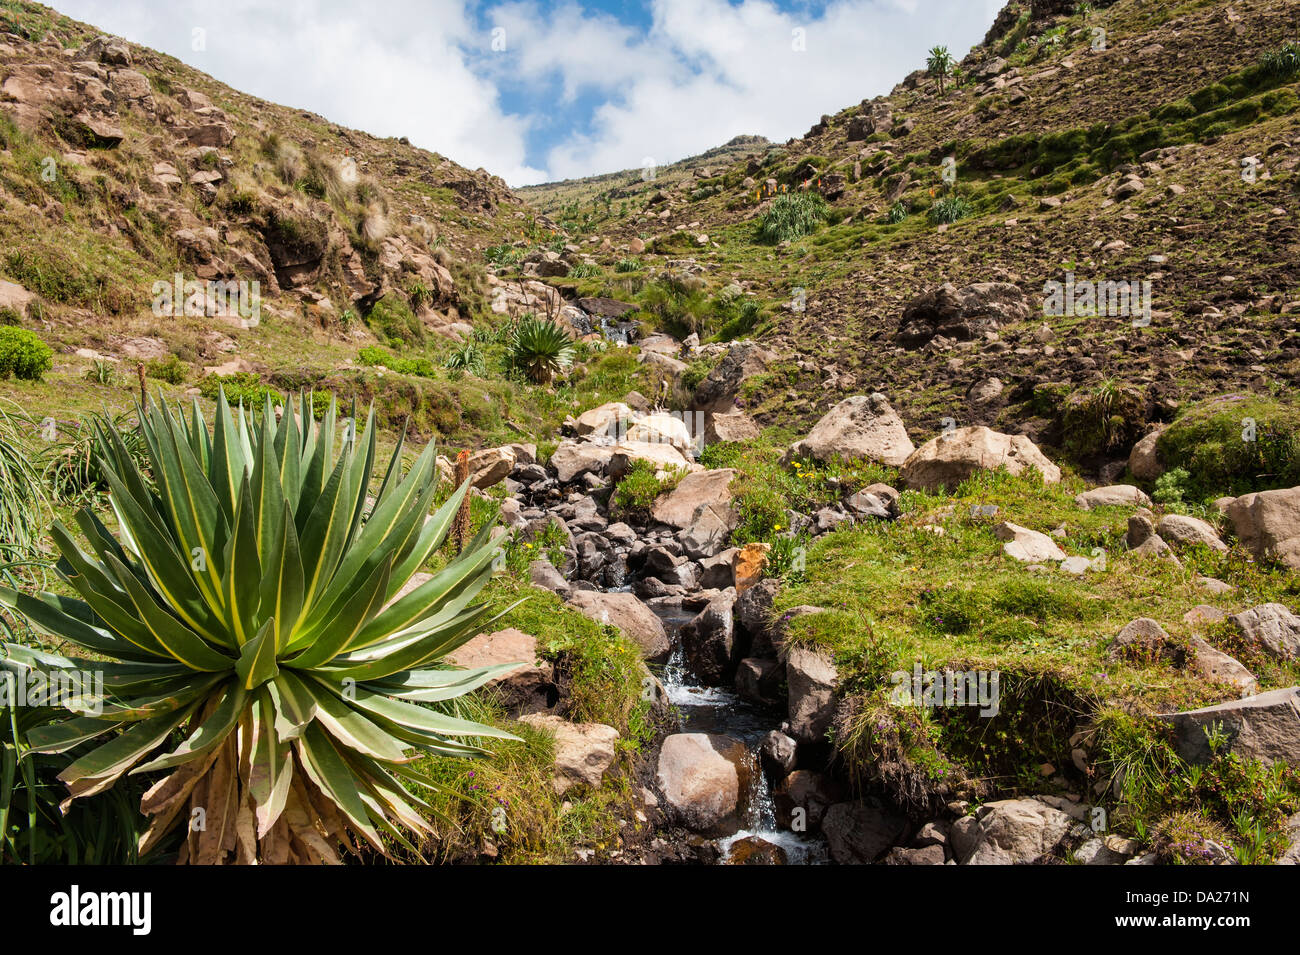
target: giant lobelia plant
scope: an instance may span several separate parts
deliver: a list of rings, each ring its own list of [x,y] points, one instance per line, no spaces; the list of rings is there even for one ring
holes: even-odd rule
[[[75,516],[89,552],[57,521],[51,531],[61,555],[57,572],[80,598],[0,588],[0,604],[20,613],[40,632],[89,652],[90,658],[56,657],[9,644],[5,650],[56,677],[61,669],[103,673],[102,695],[78,694],[63,704],[79,715],[29,732],[33,752],[58,753],[106,737],[59,774],[69,791],[64,804],[108,790],[125,774],[165,772],[140,801],[150,823],[139,844],[144,856],[177,824],[187,824],[181,862],[333,863],[365,842],[380,852],[428,833],[427,806],[404,782],[432,785],[409,764],[423,752],[451,757],[485,755],[472,738],[513,736],[430,708],[468,693],[505,668],[455,669],[439,666],[443,657],[479,631],[489,611],[472,602],[493,572],[494,532],[490,524],[452,561],[403,596],[398,593],[442,544],[468,487],[463,485],[430,517],[438,479],[432,443],[404,474],[400,440],[369,509],[367,495],[377,451],[373,411],[361,438],[349,418],[336,456],[337,404],[315,426],[307,397],[278,417],[268,401],[260,418],[233,411],[221,394],[211,434],[196,402],[189,416],[153,400],[140,417],[152,482],[141,472],[116,429],[100,429],[100,461],[118,526],[117,539],[88,508]]]

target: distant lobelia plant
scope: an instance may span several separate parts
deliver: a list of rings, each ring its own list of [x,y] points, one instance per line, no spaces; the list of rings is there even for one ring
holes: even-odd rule
[[[944,94],[946,78],[952,75],[955,63],[946,46],[935,46],[929,52],[927,60],[927,74],[937,80],[940,94]]]
[[[155,489],[151,488],[116,429],[100,428],[100,462],[119,529],[117,539],[89,508],[75,517],[89,552],[57,521],[50,532],[61,555],[56,571],[80,599],[51,593],[31,595],[0,586],[0,605],[23,616],[37,631],[84,649],[94,660],[55,657],[9,643],[7,653],[55,678],[69,667],[103,674],[103,698],[65,701],[77,717],[33,729],[27,737],[35,753],[58,753],[113,734],[58,774],[69,790],[63,805],[108,790],[126,774],[166,772],[142,797],[141,810],[152,819],[138,846],[142,857],[178,824],[189,829],[179,859],[191,863],[337,863],[356,838],[383,853],[389,840],[414,850],[410,837],[431,831],[420,811],[429,807],[402,783],[432,784],[408,765],[414,751],[454,757],[485,755],[465,738],[513,736],[433,709],[484,684],[500,668],[442,669],[444,656],[479,632],[489,610],[472,602],[493,572],[492,521],[457,558],[404,596],[398,591],[442,544],[469,485],[461,485],[430,518],[438,477],[432,443],[404,473],[400,439],[369,511],[366,500],[377,449],[373,411],[361,438],[350,419],[336,456],[337,407],[333,399],[319,426],[306,396],[277,416],[268,397],[259,419],[231,409],[221,393],[211,433],[196,403],[189,417],[152,401],[140,417]]]

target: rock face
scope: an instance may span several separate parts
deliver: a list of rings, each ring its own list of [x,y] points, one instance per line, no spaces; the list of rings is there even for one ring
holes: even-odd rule
[[[814,742],[821,739],[830,725],[834,711],[834,688],[839,675],[829,656],[822,652],[801,648],[790,650],[787,660],[788,712],[792,735],[803,742]]]
[[[839,864],[872,864],[902,835],[906,825],[905,818],[881,811],[861,802],[844,802],[830,806],[822,816],[821,828],[826,838],[831,858]]]
[[[1300,487],[1247,494],[1234,500],[1227,508],[1227,513],[1242,544],[1258,558],[1272,558],[1293,569],[1300,569]]]
[[[665,659],[670,652],[671,646],[662,623],[652,610],[633,594],[624,592],[611,593],[580,590],[571,593],[568,604],[595,621],[617,627],[641,648],[643,658],[654,661]]]
[[[1031,863],[1052,851],[1063,840],[1071,825],[1071,819],[1067,814],[1034,799],[1013,799],[987,803],[980,807],[973,816],[965,816],[952,824],[950,840],[957,861],[962,865],[1015,864]]]
[[[598,723],[570,723],[557,716],[540,714],[526,714],[521,721],[552,733],[555,738],[555,774],[551,782],[557,794],[562,795],[575,786],[599,787],[604,774],[612,764],[616,755],[615,744],[619,738],[619,732],[613,727]]]
[[[550,703],[554,672],[550,662],[539,659],[536,638],[514,627],[492,633],[480,634],[447,655],[449,662],[468,669],[517,663],[516,667],[492,677],[484,686],[497,688],[508,711],[516,713],[545,709]]]
[[[1113,485],[1092,489],[1075,496],[1075,504],[1085,511],[1098,507],[1111,506],[1149,506],[1151,502],[1150,498],[1138,488],[1131,485]]]
[[[1292,764],[1300,763],[1300,686],[1275,690],[1242,699],[1195,710],[1165,715],[1173,727],[1175,748],[1181,758],[1192,763],[1208,762],[1211,753],[1205,730],[1217,726],[1227,735],[1230,751],[1249,758],[1258,758],[1266,762],[1280,759]]]
[[[948,283],[925,292],[913,299],[904,309],[897,338],[900,345],[910,349],[922,347],[938,334],[952,340],[969,341],[989,331],[995,331],[1003,325],[1028,320],[1033,310],[1028,298],[1016,285],[1000,282],[983,282],[960,288]]]
[[[1245,640],[1258,646],[1268,654],[1280,660],[1291,661],[1300,657],[1300,619],[1283,604],[1269,603],[1232,615],[1230,619]]]
[[[670,813],[677,822],[693,831],[712,834],[735,830],[743,780],[747,782],[746,755],[744,744],[733,738],[717,734],[688,733],[671,735],[664,740],[657,763],[656,784]]]
[[[787,460],[805,456],[826,462],[837,457],[843,460],[867,460],[893,467],[900,467],[915,450],[901,419],[882,394],[874,393],[868,396],[854,396],[841,401],[821,418],[806,437],[792,444],[786,455]]]
[[[731,506],[732,496],[728,486],[738,473],[730,468],[695,472],[684,477],[670,493],[657,501],[652,510],[652,516],[656,521],[681,529],[687,528],[698,521],[701,510],[708,510],[728,524],[730,529],[735,526],[736,516]]]
[[[1047,561],[1064,561],[1067,555],[1050,537],[1045,534],[1025,528],[1010,522],[1004,522],[995,528],[995,533],[999,540],[1004,541],[1003,550],[1006,555],[1024,563],[1041,563]]]
[[[918,448],[902,466],[902,478],[907,487],[916,490],[952,489],[979,470],[1005,467],[1010,474],[1019,475],[1031,467],[1036,467],[1046,483],[1058,483],[1061,476],[1060,469],[1049,461],[1031,440],[1024,436],[1001,434],[981,425],[946,432]]]

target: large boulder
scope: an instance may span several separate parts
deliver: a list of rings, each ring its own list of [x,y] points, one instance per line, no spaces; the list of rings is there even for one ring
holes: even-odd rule
[[[788,714],[792,735],[803,742],[814,742],[821,739],[830,725],[834,714],[834,695],[838,673],[829,655],[820,651],[797,647],[789,651],[786,663],[788,694]]]
[[[1034,311],[1029,299],[1016,285],[1000,282],[983,282],[959,288],[950,283],[928,290],[910,301],[904,309],[897,338],[904,348],[919,348],[937,335],[961,341],[973,340],[986,332],[995,331],[1004,325],[1026,321]]]
[[[1175,749],[1180,757],[1189,763],[1203,763],[1210,759],[1211,751],[1206,731],[1215,727],[1226,736],[1229,751],[1247,758],[1257,758],[1267,762],[1279,759],[1293,765],[1300,765],[1300,686],[1293,686],[1203,708],[1162,716],[1172,725]]]
[[[614,727],[598,723],[570,723],[557,716],[535,713],[522,716],[520,721],[551,733],[555,739],[554,773],[551,783],[557,794],[562,795],[575,786],[600,787],[605,772],[613,765],[616,754],[616,744],[620,735]]]
[[[872,864],[902,836],[907,822],[904,817],[875,808],[863,802],[844,802],[832,805],[824,813],[821,820],[821,829],[826,839],[831,859],[840,864]]]
[[[954,822],[950,831],[950,843],[958,862],[963,865],[1014,864],[1032,863],[1051,852],[1063,839],[1073,824],[1069,815],[1034,799],[1024,798],[985,803],[973,816],[966,816]]]
[[[1006,435],[982,426],[955,429],[944,433],[918,448],[903,465],[901,475],[907,487],[917,490],[952,489],[979,470],[990,470],[1003,467],[1011,474],[1018,475],[1033,467],[1041,474],[1045,483],[1058,483],[1061,476],[1060,469],[1049,461],[1029,438],[1019,435]]]
[[[1090,510],[1098,507],[1121,506],[1147,506],[1151,504],[1150,498],[1137,487],[1130,485],[1113,485],[1090,489],[1075,496],[1075,504],[1083,510]]]
[[[614,453],[613,446],[597,444],[592,442],[564,441],[555,449],[549,463],[556,471],[558,480],[563,483],[568,483],[587,473],[599,474],[605,471]]]
[[[743,442],[757,439],[760,435],[759,427],[753,419],[742,411],[709,415],[703,440],[706,445],[721,442]]]
[[[823,462],[838,458],[844,460],[866,460],[894,467],[901,466],[915,450],[901,419],[882,394],[874,393],[868,396],[853,396],[838,403],[820,419],[807,436],[791,445],[785,456],[786,460],[808,456]]]
[[[628,422],[633,418],[633,410],[624,402],[609,402],[589,410],[578,416],[574,423],[575,432],[580,436],[592,434],[607,434],[617,439],[623,436]]]
[[[1159,458],[1157,446],[1159,439],[1164,432],[1166,426],[1161,426],[1136,442],[1131,451],[1128,462],[1129,471],[1135,479],[1146,482],[1153,482],[1160,477],[1164,470]]]
[[[1300,657],[1300,619],[1284,605],[1277,603],[1267,603],[1233,615],[1229,618],[1245,641],[1255,645],[1271,656],[1284,661],[1293,661]]]
[[[536,638],[515,628],[478,635],[448,654],[447,661],[466,669],[513,664],[518,665],[494,676],[484,685],[496,689],[508,711],[517,713],[542,710],[550,705],[554,673],[552,664],[539,658]]]
[[[723,684],[738,659],[732,609],[737,597],[733,590],[726,590],[711,600],[701,612],[681,627],[679,635],[687,660],[695,674],[705,685],[716,686]]]
[[[711,834],[721,834],[738,828],[740,796],[749,776],[747,753],[743,743],[730,737],[716,734],[686,733],[667,736],[662,744],[656,768],[656,785],[663,797],[662,804],[674,821],[693,831]]]
[[[649,415],[635,420],[625,436],[627,440],[633,442],[658,443],[667,444],[684,453],[693,447],[693,439],[684,421],[677,415],[662,413]]]
[[[735,527],[737,516],[732,506],[732,494],[728,488],[738,472],[732,468],[698,471],[684,477],[671,492],[657,500],[652,509],[652,515],[655,521],[680,529],[689,528],[699,520],[702,511],[707,510],[727,524],[729,530]]]
[[[515,467],[516,459],[515,451],[509,446],[481,450],[470,454],[468,461],[471,485],[476,488],[485,489],[505,479]]]
[[[1272,558],[1293,569],[1300,569],[1300,486],[1288,489],[1251,493],[1235,499],[1227,507],[1227,514],[1241,543],[1258,558]]]
[[[1064,561],[1067,555],[1050,536],[1009,522],[1004,522],[995,527],[995,535],[1004,542],[1003,550],[1006,555],[1024,563],[1041,563],[1047,561]]]
[[[636,596],[625,592],[605,592],[580,590],[571,592],[568,604],[599,623],[615,626],[640,647],[643,658],[655,661],[665,659],[672,648],[660,618]]]
[[[607,468],[609,476],[618,479],[631,470],[632,465],[638,461],[644,461],[652,465],[656,470],[656,475],[662,478],[673,472],[692,472],[700,467],[687,460],[683,453],[670,444],[664,443],[632,441],[622,441],[612,449]]]
[[[1200,519],[1186,515],[1168,514],[1161,517],[1156,527],[1157,534],[1165,541],[1187,546],[1200,544],[1218,552],[1226,552],[1228,548],[1211,525]]]

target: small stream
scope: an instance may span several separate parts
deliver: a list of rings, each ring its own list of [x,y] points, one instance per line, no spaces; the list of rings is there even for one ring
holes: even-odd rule
[[[681,715],[680,731],[726,735],[745,744],[750,771],[748,791],[741,795],[741,828],[736,833],[715,840],[725,862],[734,844],[749,837],[756,837],[783,850],[788,864],[824,864],[827,860],[825,841],[779,828],[774,809],[772,787],[761,766],[760,749],[763,737],[781,724],[780,712],[762,708],[739,697],[731,687],[710,687],[702,685],[690,670],[677,631],[695,615],[689,612],[665,613],[657,611],[673,645],[672,653],[659,674],[669,700]]]

